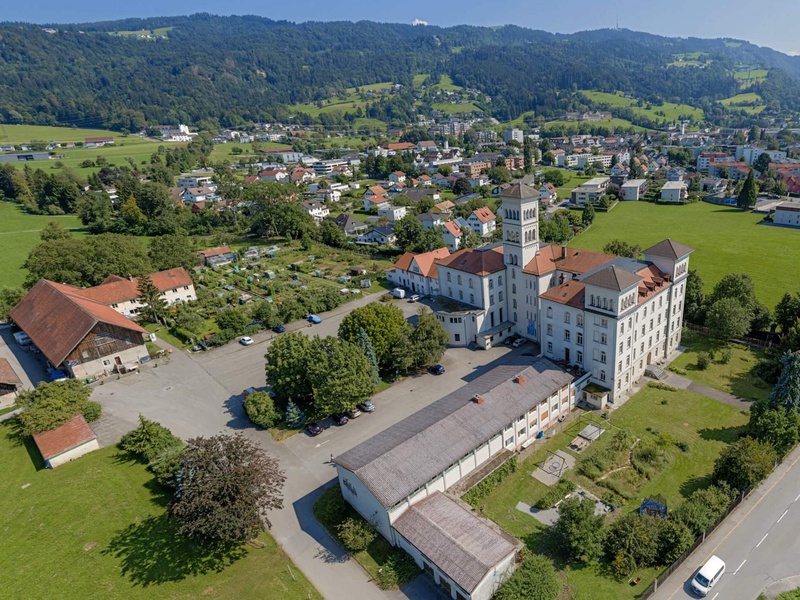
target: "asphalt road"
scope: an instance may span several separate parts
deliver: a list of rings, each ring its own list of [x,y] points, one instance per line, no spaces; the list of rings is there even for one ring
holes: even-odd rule
[[[506,355],[535,351],[531,344],[513,351],[505,346],[481,352],[451,347],[441,360],[447,372],[440,376],[426,374],[404,379],[374,397],[376,411],[353,420],[343,427],[329,427],[320,435],[313,438],[302,432],[282,443],[275,442],[268,432],[254,428],[243,413],[241,392],[249,386],[264,386],[264,354],[274,334],[264,333],[253,337],[256,343],[247,347],[234,343],[207,352],[191,354],[175,351],[168,362],[160,361],[158,366],[118,380],[110,379],[94,388],[93,399],[103,404],[104,416],[98,423],[98,436],[104,444],[114,443],[126,431],[135,427],[139,413],[160,422],[184,439],[235,430],[263,445],[279,462],[287,477],[284,489],[284,508],[271,514],[272,533],[291,558],[323,595],[332,600],[371,600],[377,598],[399,598],[428,599],[441,597],[435,586],[420,578],[401,592],[382,592],[369,578],[366,572],[329,537],[313,517],[312,508],[320,493],[335,481],[335,471],[329,458],[350,448],[463,385],[503,360]],[[287,330],[299,330],[312,335],[336,335],[341,318],[354,308],[376,299],[372,296],[349,303],[333,314],[323,315],[323,323],[309,327],[303,323],[292,324]],[[420,304],[397,303],[407,317],[415,316]]]
[[[726,573],[708,595],[709,600],[755,600],[762,591],[775,583],[800,574],[800,464],[800,447],[786,459],[760,487],[751,494],[705,542],[687,560],[665,583],[653,597],[657,600],[696,598],[689,586],[692,577],[711,555],[717,554],[726,564]]]

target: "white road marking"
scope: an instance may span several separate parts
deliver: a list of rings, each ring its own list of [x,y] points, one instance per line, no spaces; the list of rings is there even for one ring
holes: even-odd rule
[[[747,559],[745,559],[734,572],[734,574],[738,573],[738,572],[743,566],[746,562]]]
[[[787,510],[785,510],[781,516],[777,521],[776,523],[780,523],[780,522],[788,512],[788,508]]]
[[[712,600],[716,600],[717,596],[719,596],[719,592],[717,592],[713,598],[712,599]]]
[[[800,494],[797,494],[799,495],[795,498],[795,502],[798,502],[796,501],[800,500]]]
[[[762,538],[759,543],[754,547],[757,548],[763,543],[763,542],[769,534],[770,533],[766,533]]]
[[[326,440],[320,443],[316,444],[316,446],[314,447],[318,448],[327,443],[331,440],[329,439]]]

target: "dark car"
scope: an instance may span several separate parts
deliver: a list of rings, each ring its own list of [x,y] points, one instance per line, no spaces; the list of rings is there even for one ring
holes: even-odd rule
[[[276,333],[284,333],[286,330],[285,326],[281,325],[277,325],[271,329]]]
[[[307,423],[305,428],[309,435],[313,437],[319,435],[323,432],[323,428],[315,422]]]
[[[359,408],[354,408],[347,411],[346,414],[349,419],[354,419],[358,417],[362,414]]]
[[[373,403],[371,401],[367,400],[367,401],[357,404],[357,408],[358,408],[363,412],[370,413],[375,411],[375,407]]]
[[[429,372],[434,375],[441,375],[445,373],[445,369],[441,364],[437,364],[430,367],[429,368]]]
[[[509,346],[511,346],[515,340],[515,336],[513,336],[506,338],[506,340],[504,341],[504,345]]]
[[[334,424],[338,426],[343,426],[349,422],[349,418],[345,414],[341,413],[335,413],[331,415],[331,419]]]

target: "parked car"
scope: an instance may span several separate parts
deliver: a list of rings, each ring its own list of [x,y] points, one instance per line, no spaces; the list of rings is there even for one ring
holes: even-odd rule
[[[413,294],[408,298],[408,302],[410,303],[414,303],[419,301],[420,300],[420,296],[417,294]]]
[[[324,431],[322,427],[315,422],[311,422],[306,424],[305,429],[310,436],[315,436],[320,435]]]
[[[349,419],[353,419],[358,418],[362,414],[359,408],[355,407],[347,411],[346,414]]]
[[[276,333],[284,333],[286,330],[285,326],[281,325],[277,325],[271,329]]]
[[[246,389],[245,389],[242,394],[243,398],[247,398],[250,395],[257,392],[258,391],[255,387],[251,387]]]
[[[321,323],[322,319],[318,315],[312,314],[307,317],[308,321],[313,324],[317,324]]]
[[[705,597],[724,574],[726,566],[724,562],[714,554],[701,568],[692,580],[691,585],[693,591],[701,597]]]
[[[527,341],[525,338],[519,337],[512,344],[514,348],[518,348],[527,343]]]
[[[254,342],[252,338],[248,336],[244,336],[239,340],[240,344],[241,344],[245,346],[249,346],[253,344]]]
[[[429,372],[434,375],[441,375],[445,373],[445,369],[441,364],[437,364],[430,367],[429,368]]]
[[[357,404],[357,408],[359,408],[362,412],[371,413],[375,411],[375,405],[370,401],[368,400],[361,403]]]
[[[516,338],[513,336],[506,338],[505,342],[504,340],[504,345],[509,346],[510,346],[519,338]]]
[[[346,414],[340,413],[333,413],[331,417],[332,422],[338,426],[342,426],[348,423],[349,419]]]

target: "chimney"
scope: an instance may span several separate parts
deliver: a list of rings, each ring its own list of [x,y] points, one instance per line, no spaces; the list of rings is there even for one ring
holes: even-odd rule
[[[477,394],[472,397],[472,401],[477,404],[483,404],[484,402],[484,398],[481,396]]]
[[[522,375],[518,375],[513,379],[514,382],[520,385],[524,385],[526,381],[525,377]]]
[[[561,251],[561,257],[562,259],[566,259],[567,257],[567,248],[566,244],[562,244]]]

